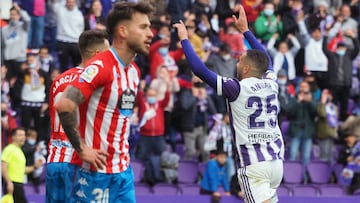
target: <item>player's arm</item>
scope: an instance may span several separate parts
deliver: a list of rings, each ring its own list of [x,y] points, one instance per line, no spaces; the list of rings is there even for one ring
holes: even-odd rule
[[[9,179],[8,170],[8,163],[4,161],[2,161],[1,166],[1,170],[3,171],[1,171],[3,179],[4,179],[7,186],[6,190],[7,194],[12,194],[14,189],[14,186],[10,178]]]
[[[181,20],[179,23],[174,24],[178,31],[179,38],[181,41],[182,47],[188,63],[193,72],[197,76],[210,86],[216,91],[218,95],[228,97],[230,102],[236,99],[240,90],[240,86],[238,82],[234,80],[222,77],[218,75],[206,67],[206,66],[202,61],[197,55],[194,50],[188,38],[188,34],[185,26]]]
[[[270,56],[263,46],[262,45],[257,39],[251,31],[249,30],[248,25],[246,14],[244,9],[242,5],[241,7],[240,5],[239,16],[237,19],[233,14],[233,18],[235,21],[235,25],[243,34],[245,38],[246,38],[253,49],[257,49],[265,53],[267,56],[269,63],[269,65],[268,70],[273,71],[272,61]]]
[[[93,165],[96,169],[101,168],[107,163],[103,157],[107,155],[105,152],[98,150],[94,150],[88,147],[81,138],[78,128],[77,114],[76,111],[79,105],[85,101],[85,97],[81,91],[77,88],[71,85],[69,85],[66,89],[64,93],[60,98],[55,105],[56,110],[59,116],[60,121],[64,130],[64,131],[72,145],[82,160],[86,161]]]

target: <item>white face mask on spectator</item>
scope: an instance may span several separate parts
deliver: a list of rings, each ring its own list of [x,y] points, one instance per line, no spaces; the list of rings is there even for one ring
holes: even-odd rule
[[[272,16],[274,14],[274,10],[272,9],[264,9],[264,14],[267,16]]]

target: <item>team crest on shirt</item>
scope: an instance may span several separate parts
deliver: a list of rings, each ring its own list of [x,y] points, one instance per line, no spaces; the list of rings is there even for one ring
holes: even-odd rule
[[[98,71],[99,71],[97,66],[95,65],[91,65],[87,67],[80,76],[80,78],[89,83],[93,80],[98,73]]]

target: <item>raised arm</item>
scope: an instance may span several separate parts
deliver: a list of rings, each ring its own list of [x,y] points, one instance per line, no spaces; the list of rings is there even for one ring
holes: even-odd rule
[[[268,70],[273,71],[272,62],[272,60],[270,56],[266,50],[263,46],[249,29],[248,26],[248,24],[246,14],[243,7],[241,6],[240,5],[239,16],[237,19],[235,15],[232,16],[235,22],[235,26],[242,32],[244,36],[248,41],[250,45],[253,49],[257,49],[265,53],[269,61],[269,65]]]

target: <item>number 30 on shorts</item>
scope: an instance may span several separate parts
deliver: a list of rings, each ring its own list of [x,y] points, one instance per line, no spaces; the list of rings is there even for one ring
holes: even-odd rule
[[[270,127],[275,128],[277,124],[277,120],[278,108],[277,106],[272,104],[272,100],[273,102],[278,97],[274,94],[273,94],[266,97],[266,103],[264,108],[263,105],[261,98],[257,96],[253,96],[248,98],[246,106],[247,108],[251,108],[256,107],[256,109],[248,118],[248,128],[250,129],[261,128],[265,128],[265,123],[267,122]],[[268,115],[268,119],[267,121],[261,120],[258,118],[261,114],[265,109],[266,115]]]
[[[109,189],[107,188],[103,190],[100,188],[95,188],[92,192],[92,194],[95,196],[95,200],[90,201],[90,203],[109,203]]]

